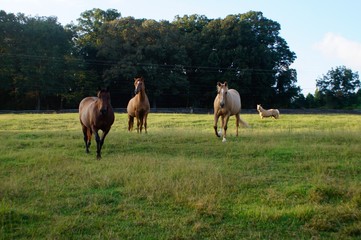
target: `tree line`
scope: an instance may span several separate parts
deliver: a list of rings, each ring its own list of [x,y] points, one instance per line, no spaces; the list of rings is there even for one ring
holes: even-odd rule
[[[296,60],[296,54],[290,50],[286,41],[280,35],[280,24],[263,16],[262,12],[251,11],[243,14],[230,15],[222,19],[209,19],[204,15],[176,16],[172,22],[124,17],[115,9],[93,9],[81,13],[77,22],[62,26],[55,17],[30,17],[20,13],[16,14],[0,11],[0,109],[57,109],[76,108],[83,97],[95,94],[97,87],[109,87],[112,95],[112,106],[117,107],[125,107],[133,92],[133,78],[141,76],[145,77],[146,90],[152,107],[212,107],[217,81],[227,81],[231,87],[237,89],[241,94],[243,108],[255,108],[256,104],[281,108],[316,107],[342,108],[360,105],[360,83],[358,74],[343,66],[333,69],[326,75],[316,81],[318,89],[314,95],[310,94],[304,97],[297,83],[297,72],[289,66]]]

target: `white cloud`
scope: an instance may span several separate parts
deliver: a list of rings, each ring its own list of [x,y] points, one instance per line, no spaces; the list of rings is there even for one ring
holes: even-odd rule
[[[361,70],[361,43],[347,39],[337,34],[333,33],[326,33],[321,41],[316,43],[314,46],[316,50],[320,51],[325,57],[341,61],[343,66],[344,65],[349,68],[354,69]]]

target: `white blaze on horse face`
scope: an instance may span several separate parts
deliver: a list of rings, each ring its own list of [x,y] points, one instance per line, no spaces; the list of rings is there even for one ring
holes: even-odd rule
[[[139,88],[140,80],[138,80],[135,85],[135,94],[136,94],[140,91]]]
[[[220,92],[220,105],[223,109],[224,103],[225,105],[224,93],[224,89],[222,88]]]

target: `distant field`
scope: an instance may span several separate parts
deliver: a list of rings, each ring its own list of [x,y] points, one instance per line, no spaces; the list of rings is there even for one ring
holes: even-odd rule
[[[261,120],[257,114],[241,114],[242,118],[250,124],[251,128],[240,128],[239,137],[235,136],[234,116],[230,119],[227,142],[223,143],[213,132],[213,115],[201,114],[149,114],[148,134],[127,133],[127,115],[116,113],[116,121],[105,141],[101,160],[97,162],[94,141],[87,156],[85,152],[81,129],[77,113],[61,114],[0,114],[0,239],[238,239],[361,239],[361,116],[348,114],[329,114],[323,115],[281,114],[280,120],[268,119]]]

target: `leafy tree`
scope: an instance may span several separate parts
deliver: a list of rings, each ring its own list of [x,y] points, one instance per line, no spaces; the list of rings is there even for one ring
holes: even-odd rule
[[[21,48],[24,55],[21,57],[21,67],[20,72],[23,78],[21,86],[24,90],[33,95],[36,99],[36,109],[41,109],[41,101],[48,102],[46,98],[50,96],[55,96],[64,91],[63,86],[65,79],[64,70],[66,67],[65,56],[69,53],[71,37],[64,29],[61,25],[57,23],[57,19],[52,17],[47,18],[39,17],[34,18],[28,18],[24,30],[24,40]]]
[[[109,9],[105,11],[98,8],[93,8],[95,9],[84,11],[86,12],[81,13],[81,17],[78,20],[77,30],[78,36],[76,43],[81,47],[86,46],[96,48],[98,45],[98,39],[100,30],[104,23],[113,21],[114,20],[120,18],[121,14],[115,9]]]
[[[78,20],[78,24],[72,28],[75,32],[74,44],[76,51],[76,55],[82,57],[85,61],[84,67],[89,74],[91,78],[91,83],[90,88],[94,88],[93,84],[94,85],[100,86],[104,84],[102,77],[104,71],[108,66],[107,58],[100,57],[98,53],[102,46],[100,41],[101,37],[101,31],[104,24],[108,23],[120,18],[121,14],[115,9],[109,9],[105,11],[98,8],[94,8],[94,9],[83,12]]]
[[[276,105],[286,107],[290,106],[291,100],[299,94],[300,88],[296,86],[297,78],[296,70],[289,68],[296,58],[295,53],[290,50],[285,40],[279,36],[280,24],[264,17],[262,13],[251,11],[240,16],[246,29],[244,38],[246,37],[244,46],[247,50],[251,45],[251,50],[246,55],[249,59],[248,68],[252,69],[251,80],[252,84],[251,88],[254,93],[254,99],[259,102],[265,102]]]
[[[188,92],[189,86],[185,71],[183,67],[187,61],[187,57],[185,49],[182,46],[178,39],[179,35],[175,28],[166,21],[159,22],[159,23],[153,20],[147,20],[142,23],[142,27],[139,32],[142,37],[141,45],[144,65],[141,69],[145,76],[150,80],[148,85],[150,96],[153,100],[153,107],[157,107],[157,101],[161,100],[166,103],[171,102],[176,100],[181,102],[179,98],[185,99],[183,98],[187,95],[183,95],[184,92]]]
[[[17,75],[19,68],[18,64],[21,52],[17,46],[21,43],[23,28],[24,15],[20,14],[16,15],[11,13],[7,14],[5,11],[1,10],[0,13],[0,80],[0,91],[2,107],[6,107],[9,103],[9,107],[10,107],[19,101],[20,94],[19,93],[17,87],[19,79]]]
[[[306,102],[305,103],[304,107],[307,108],[313,108],[317,107],[315,100],[314,94],[313,96],[311,93],[308,93],[305,99]]]
[[[176,16],[172,24],[177,30],[180,44],[185,51],[187,58],[185,61],[188,65],[184,68],[189,85],[187,96],[187,107],[191,106],[195,107],[206,106],[209,99],[210,91],[213,98],[214,88],[215,85],[211,84],[212,80],[208,78],[210,69],[208,61],[209,55],[212,51],[212,47],[209,46],[205,40],[208,37],[203,34],[204,28],[211,22],[206,16],[194,14],[195,15],[185,15],[182,17]]]
[[[152,101],[153,108],[157,106],[158,101],[165,103],[170,101],[173,96],[179,98],[181,92],[187,89],[188,84],[182,67],[185,63],[187,56],[185,50],[180,44],[179,39],[179,35],[172,25],[166,21],[159,22],[152,20],[137,20],[133,18],[124,18],[106,24],[102,30],[100,41],[101,45],[98,56],[110,59],[114,64],[104,72],[104,80],[115,87],[125,98],[119,100],[125,105],[132,93],[133,79],[136,76],[142,75],[146,80],[147,89],[148,95]]]
[[[64,89],[62,87],[65,79],[64,70],[66,65],[65,60],[65,56],[69,53],[71,37],[57,21],[56,17],[26,17],[22,14],[14,15],[1,12],[0,16],[4,19],[0,25],[3,30],[4,36],[1,46],[2,51],[6,56],[2,59],[6,61],[4,75],[2,76],[10,89],[10,95],[16,99],[21,98],[19,105],[26,108],[30,107],[30,103],[37,109],[41,109],[41,104],[47,103],[47,107],[56,108],[50,105],[52,101],[49,100],[58,98]]]
[[[292,107],[292,100],[295,98],[301,96],[300,91],[301,91],[300,87],[296,85],[297,79],[297,75],[296,70],[292,69],[288,69],[286,70],[280,70],[276,75],[276,84],[275,88],[276,92],[275,102],[273,102],[279,106],[281,106],[287,108]]]
[[[340,67],[333,68],[324,75],[316,80],[316,85],[318,89],[320,96],[319,101],[325,100],[326,104],[326,107],[333,108],[344,108],[353,104],[357,104],[355,102],[357,98],[357,92],[360,88],[360,82],[358,72],[354,72],[350,69],[343,66],[338,66]]]
[[[230,15],[223,19],[209,19],[202,15],[176,16],[173,22],[131,18],[121,18],[119,13],[113,9],[105,11],[97,8],[81,13],[77,25],[71,24],[64,28],[57,23],[55,18],[29,18],[22,15],[9,15],[0,11],[0,23],[0,31],[7,33],[0,36],[0,51],[1,57],[0,76],[6,78],[0,84],[7,87],[7,94],[12,94],[20,99],[37,99],[35,104],[39,109],[42,103],[60,100],[60,107],[76,106],[81,97],[93,93],[94,89],[103,84],[111,86],[114,105],[124,107],[131,96],[133,78],[140,75],[146,78],[147,90],[153,107],[211,107],[215,94],[215,85],[217,81],[228,81],[230,86],[240,91],[244,108],[253,108],[256,103],[264,103],[286,107],[291,106],[301,90],[296,86],[297,78],[296,70],[289,68],[297,56],[289,49],[285,40],[279,36],[280,24],[264,17],[261,12],[249,12],[244,14]]]
[[[185,39],[187,52],[190,56],[192,68],[186,72],[193,90],[194,88],[196,95],[202,99],[201,106],[210,106],[214,97],[214,87],[217,81],[228,81],[232,87],[239,89],[245,107],[252,107],[258,102],[277,103],[282,102],[286,99],[284,106],[289,105],[291,99],[299,93],[300,89],[296,85],[296,70],[288,68],[295,59],[295,54],[290,51],[284,39],[279,36],[280,25],[276,22],[265,18],[261,12],[249,12],[244,14],[230,15],[223,19],[209,20],[197,15],[176,18],[175,24]]]
[[[261,12],[252,12],[236,15],[230,15],[223,19],[211,20],[202,15],[176,16],[172,23],[165,21],[158,22],[153,20],[128,18],[118,18],[111,21],[105,21],[99,16],[103,16],[101,10],[95,9],[82,14],[83,20],[79,19],[79,37],[77,41],[81,47],[83,58],[96,61],[88,69],[97,70],[96,76],[114,87],[118,95],[129,96],[122,99],[116,99],[125,105],[130,96],[133,76],[142,75],[146,78],[148,90],[153,107],[158,106],[192,106],[211,107],[214,96],[214,87],[217,81],[228,81],[232,87],[239,89],[244,100],[244,107],[250,107],[259,102],[275,103],[281,106],[290,106],[293,97],[297,96],[300,90],[296,85],[297,80],[296,70],[288,68],[295,58],[295,54],[289,50],[286,41],[279,36],[280,25],[276,22],[265,18]]]

